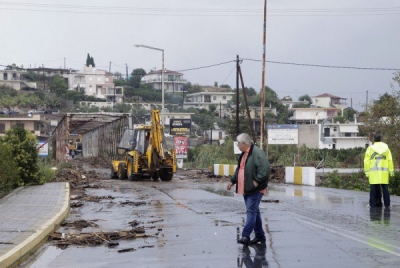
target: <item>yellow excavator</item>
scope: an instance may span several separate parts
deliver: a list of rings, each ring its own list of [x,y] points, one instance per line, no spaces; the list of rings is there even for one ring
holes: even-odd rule
[[[168,151],[165,147],[164,134],[158,110],[152,110],[151,120],[151,124],[143,124],[135,125],[133,129],[126,129],[122,138],[117,148],[118,150],[118,154],[124,156],[124,160],[120,160],[112,161],[112,170],[111,177],[114,179],[127,179],[136,180],[148,177],[150,177],[154,180],[170,181],[176,171],[176,157],[175,150]]]

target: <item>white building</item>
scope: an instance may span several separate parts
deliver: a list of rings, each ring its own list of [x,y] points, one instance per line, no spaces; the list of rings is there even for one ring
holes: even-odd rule
[[[342,109],[343,108],[347,108],[346,100],[348,100],[346,98],[342,98],[326,93],[324,93],[324,94],[312,97],[312,104],[314,107],[331,108],[338,108]]]
[[[234,92],[206,91],[202,91],[204,92],[199,92],[186,95],[184,99],[183,106],[184,109],[190,108],[203,109],[209,110],[211,105],[216,106],[216,113],[222,117],[230,115],[230,107],[226,107],[226,105],[232,98],[235,94]]]
[[[326,148],[331,149],[347,149],[352,148],[363,147],[363,148],[369,144],[368,137],[363,136],[359,136],[359,127],[363,123],[345,123],[347,124],[324,122],[325,123],[314,125],[300,125],[299,130],[299,146],[305,145],[310,148],[322,149]]]
[[[15,89],[15,90],[28,89],[36,89],[37,87],[36,83],[34,82],[28,82],[24,77],[24,75],[28,72],[25,70],[21,70],[14,69],[10,70],[0,70],[0,85],[6,85],[11,87]]]
[[[164,92],[181,92],[181,94],[184,90],[184,85],[186,84],[187,80],[183,79],[183,74],[181,73],[169,70],[165,70],[164,73]],[[158,90],[162,90],[162,70],[159,70],[155,71],[150,71],[149,73],[142,77],[141,82],[141,84],[148,84],[152,85],[154,89]]]
[[[219,144],[219,145],[224,143],[225,139],[228,135],[222,130],[220,128],[217,124],[218,123],[214,123],[212,127],[211,126],[209,130],[205,130],[203,134],[205,139],[205,143],[208,144]]]
[[[323,122],[325,120],[330,120],[334,118],[335,116],[339,115],[339,112],[342,111],[340,108],[292,108],[291,111],[293,111],[293,116],[288,119],[294,124],[315,124]]]
[[[83,71],[75,73],[70,73],[68,77],[69,85],[69,90],[76,90],[82,92],[84,91],[86,95],[95,97],[100,99],[104,99],[108,102],[113,102],[119,103],[123,102],[123,87],[115,87],[113,81],[113,77],[112,73],[90,66],[88,67],[84,64]]]
[[[81,92],[85,92],[86,96],[93,96],[97,98],[106,100],[107,102],[114,103],[114,102],[119,103],[123,102],[123,87],[115,87],[113,80],[113,75],[105,70],[97,69],[96,67],[88,66],[84,65],[83,70],[79,71],[71,69],[44,68],[44,67],[28,69],[40,75],[48,77],[55,76],[60,76],[66,79],[68,84],[68,90],[73,90]]]

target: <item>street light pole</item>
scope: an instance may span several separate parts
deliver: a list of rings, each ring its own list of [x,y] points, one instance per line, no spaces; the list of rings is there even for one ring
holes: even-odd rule
[[[145,45],[137,44],[133,45],[136,47],[141,47],[150,49],[155,50],[161,51],[162,53],[162,66],[161,79],[162,83],[161,87],[162,93],[162,102],[161,117],[163,125],[164,123],[164,72],[165,74],[164,65],[164,49],[157,48]]]

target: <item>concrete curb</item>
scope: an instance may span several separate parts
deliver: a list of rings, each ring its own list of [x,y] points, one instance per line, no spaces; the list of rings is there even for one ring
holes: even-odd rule
[[[70,208],[69,200],[70,194],[70,189],[68,181],[65,185],[65,194],[61,208],[59,212],[46,222],[34,233],[24,241],[2,256],[0,258],[0,267],[15,267],[35,252],[46,240],[49,234],[58,228],[61,223],[68,215]]]

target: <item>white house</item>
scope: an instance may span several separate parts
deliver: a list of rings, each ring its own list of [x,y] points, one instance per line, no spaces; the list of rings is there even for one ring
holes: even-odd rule
[[[184,85],[186,84],[187,80],[183,79],[183,74],[181,73],[169,70],[165,70],[164,73],[164,92],[183,92],[184,90]],[[142,77],[141,82],[141,84],[148,84],[152,85],[154,89],[158,90],[162,90],[162,70],[159,70],[155,71],[150,71],[149,73]]]
[[[337,116],[341,110],[340,108],[292,108],[291,111],[293,111],[293,116],[288,119],[294,124],[315,124],[320,123],[325,120],[330,120]]]
[[[186,95],[184,99],[183,106],[184,109],[191,108],[201,109],[205,109],[209,110],[210,105],[216,106],[216,112],[222,117],[230,115],[230,107],[226,107],[226,105],[232,98],[235,94],[234,92],[222,91],[202,91],[204,92],[199,92]]]
[[[84,91],[87,96],[93,96],[97,98],[104,99],[109,102],[114,102],[119,103],[123,101],[123,87],[115,87],[113,80],[113,75],[105,70],[98,69],[94,67],[84,65],[82,72],[70,73],[68,77],[69,85],[70,90]]]
[[[26,89],[36,89],[37,85],[36,86],[36,82],[28,82],[24,77],[24,75],[28,72],[25,70],[21,70],[13,69],[11,70],[0,70],[0,85],[6,85],[11,87],[17,90]]]
[[[207,144],[219,144],[219,145],[224,143],[225,139],[228,135],[222,130],[220,128],[217,123],[214,123],[212,127],[211,126],[209,130],[205,130],[203,134],[204,134],[205,142]]]
[[[344,124],[340,123],[323,122],[323,123],[315,125],[300,125],[299,130],[299,145],[305,145],[310,148],[325,149],[323,148],[334,149],[346,149],[359,147],[363,147],[367,146],[369,142],[368,137],[359,135],[359,127],[363,123],[348,123]]]
[[[346,100],[348,99],[339,97],[326,93],[324,93],[324,94],[312,97],[312,104],[314,107],[331,108],[345,108],[347,107]]]

